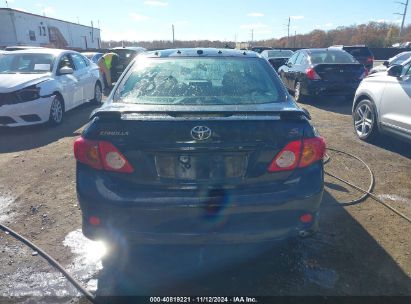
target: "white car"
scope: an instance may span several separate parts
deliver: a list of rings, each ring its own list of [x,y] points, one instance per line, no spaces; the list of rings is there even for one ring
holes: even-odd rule
[[[102,85],[98,66],[91,62],[78,52],[44,48],[0,53],[0,126],[6,126],[11,127],[38,124],[48,122],[52,124],[61,124],[65,112],[86,102],[93,101],[99,104],[102,100]]]
[[[353,116],[354,126],[357,136],[361,139],[367,141],[372,141],[380,133],[388,133],[410,142],[411,142],[411,58],[399,65],[395,65],[389,68],[387,72],[375,73],[364,79],[361,83],[356,92],[353,107]]]
[[[391,58],[386,61],[382,62],[384,63],[375,67],[370,70],[369,74],[380,73],[378,72],[383,72],[387,71],[388,68],[395,65],[399,65],[401,64],[410,58],[411,58],[411,52],[409,51],[405,52],[402,52]]]

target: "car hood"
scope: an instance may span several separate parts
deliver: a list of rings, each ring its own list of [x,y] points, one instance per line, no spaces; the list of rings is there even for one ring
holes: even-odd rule
[[[45,74],[0,74],[0,93],[6,93],[11,92],[22,89],[28,86],[34,85],[47,80],[51,79],[51,73]]]

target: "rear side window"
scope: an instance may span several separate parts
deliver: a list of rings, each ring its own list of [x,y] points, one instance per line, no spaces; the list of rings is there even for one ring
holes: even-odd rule
[[[274,103],[285,100],[284,92],[278,79],[273,76],[271,68],[267,62],[259,58],[196,58],[148,59],[143,57],[139,59],[120,85],[115,96],[115,101],[119,102],[143,104],[178,105],[222,105]]]
[[[71,56],[73,60],[77,70],[81,70],[87,67],[87,63],[86,62],[81,55],[73,53]]]

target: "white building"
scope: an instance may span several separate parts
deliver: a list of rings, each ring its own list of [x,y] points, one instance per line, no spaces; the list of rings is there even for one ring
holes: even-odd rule
[[[97,49],[101,47],[100,33],[100,29],[69,22],[8,8],[0,8],[0,49],[9,46],[23,45],[32,46],[40,46],[58,48],[81,49],[81,50],[92,49]]]

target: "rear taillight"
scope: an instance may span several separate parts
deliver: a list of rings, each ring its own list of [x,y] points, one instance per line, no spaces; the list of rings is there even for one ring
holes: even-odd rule
[[[88,165],[96,169],[101,170],[103,169],[102,164],[100,157],[98,141],[88,140],[81,137],[74,142],[74,153],[76,160],[80,162]]]
[[[315,137],[313,138],[305,139],[301,141],[295,141],[291,142],[284,147],[277,155],[269,165],[268,170],[270,172],[286,171],[293,170],[297,168],[302,168],[307,167],[312,164],[324,158],[325,150],[325,142],[323,138],[319,137]]]
[[[306,73],[307,77],[311,80],[320,80],[321,78],[316,72],[313,68],[308,68],[306,71]]]
[[[112,144],[108,142],[102,141],[96,141],[90,140],[80,137],[75,141],[74,146],[74,153],[76,160],[98,170],[103,170],[124,173],[131,173],[135,170],[133,168],[127,160],[117,148]]]

